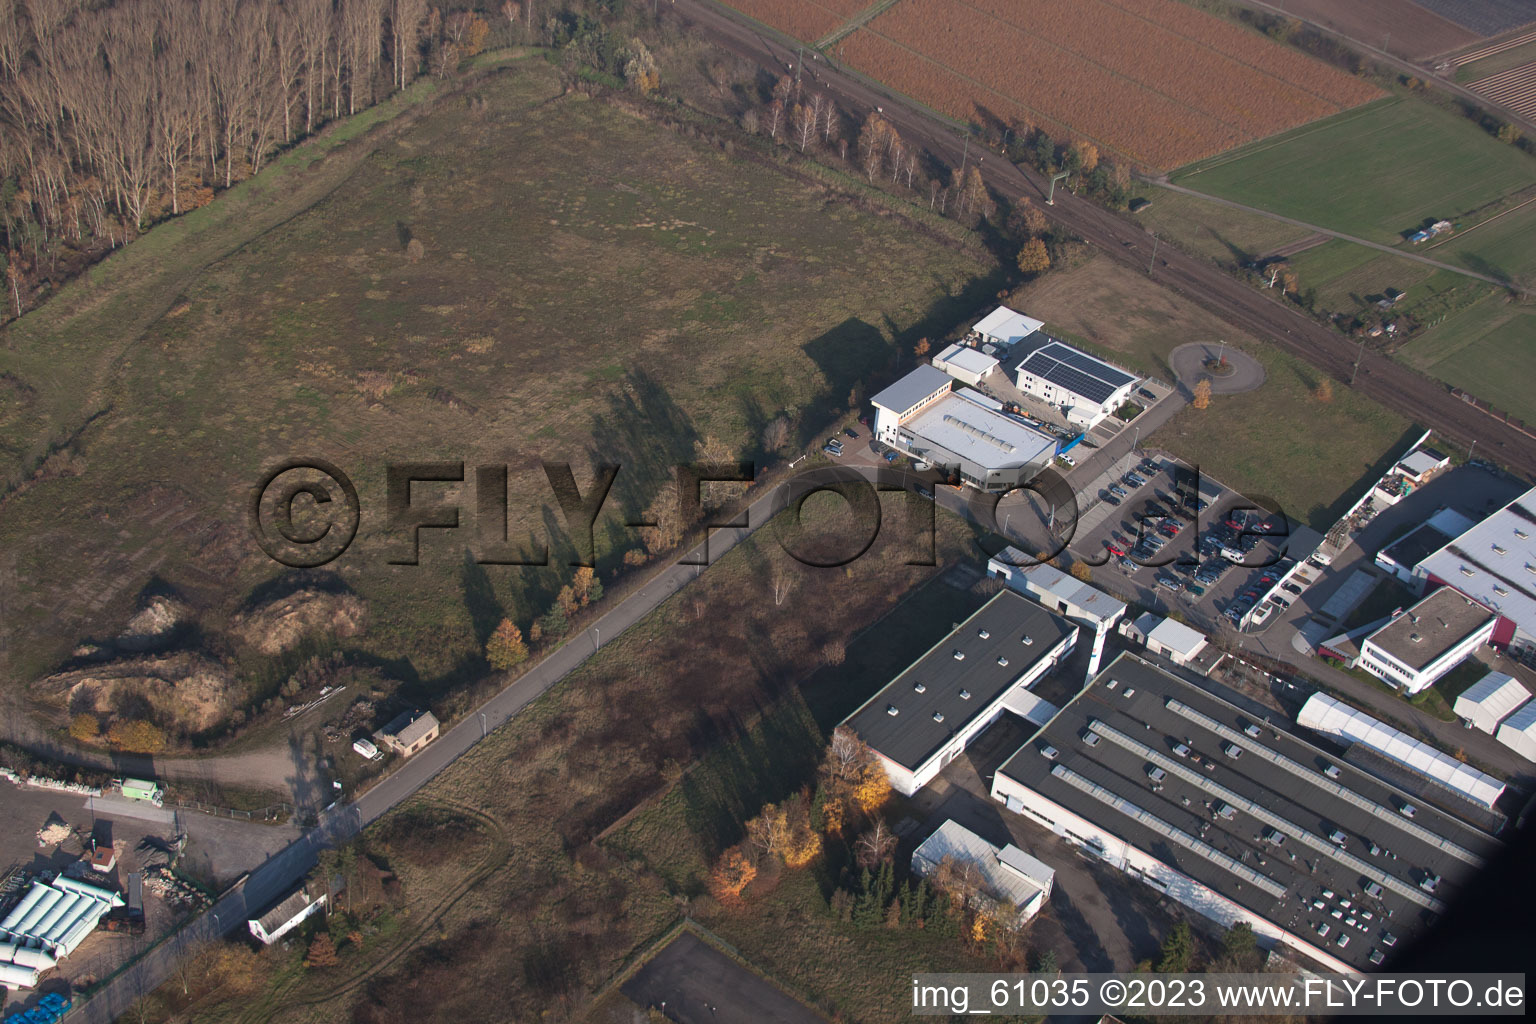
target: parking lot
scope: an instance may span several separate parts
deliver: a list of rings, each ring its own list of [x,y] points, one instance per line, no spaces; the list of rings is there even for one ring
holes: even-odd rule
[[[1318,539],[1314,532],[1264,511],[1239,494],[1181,464],[1165,458],[1146,457],[1084,499],[1098,502],[1084,515],[1070,549],[1073,554],[1101,564],[1095,578],[1135,602],[1163,613],[1178,611],[1196,625],[1211,630],[1232,629],[1292,563],[1294,553],[1309,554]],[[1261,629],[1270,624],[1271,614],[1264,615],[1249,628]],[[1281,593],[1278,600],[1289,601],[1295,594]]]

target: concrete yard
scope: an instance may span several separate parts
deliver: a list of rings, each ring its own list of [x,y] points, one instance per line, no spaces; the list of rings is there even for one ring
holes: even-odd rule
[[[825,1018],[691,933],[680,934],[621,988],[624,995],[640,1006],[659,1009],[668,1019],[684,1024],[825,1024]]]

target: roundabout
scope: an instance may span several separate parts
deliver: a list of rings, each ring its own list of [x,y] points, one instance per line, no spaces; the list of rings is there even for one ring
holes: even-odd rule
[[[1169,355],[1170,366],[1182,385],[1191,391],[1201,378],[1209,378],[1213,395],[1235,394],[1258,389],[1265,381],[1264,367],[1253,357],[1230,346],[1223,346],[1218,343],[1189,343],[1175,348]]]

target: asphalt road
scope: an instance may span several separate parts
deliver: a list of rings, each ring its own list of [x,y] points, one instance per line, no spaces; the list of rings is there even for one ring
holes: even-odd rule
[[[1156,247],[1147,232],[1124,217],[1059,188],[1053,206],[1043,208],[1048,216],[1116,260],[1151,275],[1153,279],[1192,300],[1246,332],[1302,358],[1344,383],[1352,381],[1359,392],[1461,445],[1476,444],[1482,454],[1529,478],[1536,477],[1536,438],[1453,396],[1443,383],[1419,375],[1381,355],[1367,351],[1360,357],[1359,374],[1352,374],[1359,346],[1280,301],[1230,276],[1214,265],[1167,245]],[[809,60],[803,70],[802,87],[830,96],[845,113],[861,119],[864,112],[877,108],[908,142],[920,145],[940,159],[957,167],[965,157],[964,141],[957,128],[910,100],[831,66],[823,56]],[[708,0],[674,0],[673,9],[694,29],[724,48],[752,60],[788,71],[795,64],[797,47],[784,44]],[[1039,175],[972,144],[968,151],[989,187],[1002,196],[1045,199],[1047,182]]]
[[[422,788],[437,774],[588,659],[604,642],[613,640],[703,572],[704,562],[716,560],[768,521],[797,489],[837,477],[868,477],[877,472],[893,483],[908,475],[883,466],[878,469],[838,466],[806,473],[767,490],[749,505],[745,527],[720,529],[661,572],[644,587],[619,601],[589,627],[569,640],[351,804],[331,808],[319,815],[319,825],[251,871],[247,880],[126,971],[107,983],[94,997],[77,1005],[68,1020],[107,1024],[130,1009],[134,1001],[170,977],[175,962],[202,942],[246,927],[247,920],[283,896],[315,865],[319,851],[346,841]],[[965,511],[953,488],[945,488],[939,500],[947,507]]]

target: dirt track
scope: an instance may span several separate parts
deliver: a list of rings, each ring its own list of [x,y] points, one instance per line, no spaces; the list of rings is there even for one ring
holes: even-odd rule
[[[1232,324],[1303,359],[1342,382],[1349,383],[1359,347],[1347,339],[1227,275],[1217,267],[1169,246],[1160,246],[1151,272],[1153,279],[1211,310]],[[1536,438],[1453,396],[1446,386],[1366,350],[1353,384],[1360,392],[1466,448],[1475,441],[1479,452],[1525,477],[1536,477]],[[937,157],[955,166],[962,161],[962,138],[952,126],[910,101],[829,66],[820,56],[806,65],[801,85],[831,96],[845,112],[861,120],[864,112],[876,106],[907,140],[919,143]],[[1049,216],[1114,259],[1147,273],[1153,254],[1153,241],[1145,231],[1121,216],[1058,188],[1054,206],[1045,208]],[[796,51],[706,0],[675,0],[674,9],[691,27],[727,49],[758,62],[788,70],[795,61]],[[1011,198],[1024,195],[1043,202],[1047,185],[1040,175],[971,146],[970,159],[978,162],[987,183],[996,193]]]

